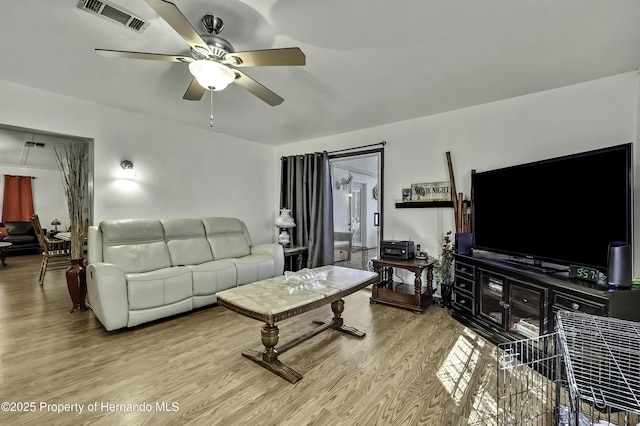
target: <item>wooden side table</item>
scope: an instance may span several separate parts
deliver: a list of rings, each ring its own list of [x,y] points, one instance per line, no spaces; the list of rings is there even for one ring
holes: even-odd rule
[[[1,262],[4,268],[6,265],[6,256],[7,252],[12,245],[12,243],[10,242],[0,242],[0,264]]]
[[[294,246],[290,247],[284,247],[285,267],[285,271],[290,271],[294,272],[302,269],[305,257],[307,256],[308,250],[308,246]]]
[[[372,296],[369,301],[372,303],[383,303],[411,310],[415,313],[423,313],[432,301],[433,269],[436,260],[426,260],[412,259],[408,260],[381,258],[375,257],[372,261],[374,271],[379,274],[379,282],[372,287]],[[400,268],[413,272],[415,276],[414,282],[410,284],[394,282],[394,268]],[[426,286],[422,282],[422,275],[425,270],[427,271],[426,276]]]

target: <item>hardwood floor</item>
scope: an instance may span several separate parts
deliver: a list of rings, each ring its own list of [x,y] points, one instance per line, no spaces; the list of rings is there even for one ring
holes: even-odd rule
[[[345,298],[345,323],[368,333],[362,340],[329,330],[290,350],[280,358],[305,376],[295,386],[239,355],[246,348],[261,350],[260,323],[217,306],[131,329],[107,332],[90,311],[70,315],[71,304],[62,270],[48,273],[43,288],[38,285],[40,256],[8,256],[6,268],[0,268],[0,401],[14,401],[12,408],[29,409],[28,403],[36,403],[33,412],[0,412],[0,424],[182,425],[443,425],[492,424],[483,420],[496,409],[490,389],[495,384],[494,347],[450,317],[450,312],[434,305],[421,315],[386,305],[369,303],[371,289],[366,289]],[[327,306],[279,323],[282,343],[309,330],[313,318],[332,316]],[[80,404],[84,411],[54,413],[53,407],[40,404]]]

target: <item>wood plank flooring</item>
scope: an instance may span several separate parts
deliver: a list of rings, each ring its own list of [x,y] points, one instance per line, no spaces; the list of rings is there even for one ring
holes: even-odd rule
[[[345,323],[368,333],[361,340],[328,330],[283,354],[281,359],[305,376],[295,386],[239,355],[246,348],[261,350],[260,329],[263,324],[216,306],[131,329],[107,332],[90,311],[70,315],[71,304],[62,270],[48,272],[43,288],[38,285],[39,255],[8,256],[6,268],[0,267],[0,401],[14,401],[12,408],[29,409],[28,402],[36,405],[28,412],[0,412],[0,425],[63,425],[74,424],[109,425],[441,425],[492,424],[484,420],[495,410],[494,398],[489,390],[495,382],[494,347],[450,317],[450,312],[434,305],[421,315],[390,306],[369,303],[370,287],[345,298]],[[279,323],[282,343],[313,328],[312,319],[332,316],[328,306]],[[54,413],[54,407],[40,404],[69,404],[75,412]],[[82,414],[71,403],[83,406]]]

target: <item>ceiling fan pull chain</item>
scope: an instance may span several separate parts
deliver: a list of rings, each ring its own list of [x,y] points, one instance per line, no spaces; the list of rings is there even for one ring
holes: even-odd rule
[[[214,91],[210,90],[210,126],[212,129],[213,125],[213,92]]]

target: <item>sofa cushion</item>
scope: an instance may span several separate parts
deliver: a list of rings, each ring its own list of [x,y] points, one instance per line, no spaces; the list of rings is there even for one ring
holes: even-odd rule
[[[103,242],[103,261],[118,265],[126,274],[148,272],[170,267],[171,261],[167,245],[164,239],[164,229],[160,220],[134,219],[130,220],[117,220],[103,221],[100,225]]]
[[[127,274],[127,287],[129,310],[147,309],[167,305],[187,299],[192,298],[192,280],[191,271],[185,267],[172,267],[141,273],[135,273]]]
[[[251,243],[244,223],[236,218],[204,218],[202,221],[204,225],[207,238],[211,247],[214,260],[236,258],[249,255]]]
[[[223,259],[195,265],[186,266],[192,271],[193,287],[193,296],[201,296],[212,295],[219,291],[234,287],[236,286],[237,274],[236,267],[232,259]]]
[[[5,242],[10,242],[14,244],[20,244],[36,242],[36,237],[28,235],[15,235],[11,234],[1,239]]]
[[[4,227],[0,227],[0,239],[1,239],[8,236],[9,234],[8,228]]]
[[[206,238],[204,226],[201,220],[197,219],[169,219],[161,221],[163,226],[172,265],[195,265],[211,261],[213,260],[210,245]]]
[[[232,259],[236,266],[238,275],[237,280],[237,285],[242,285],[274,277],[276,275],[275,270],[274,258],[269,255],[258,254],[241,257],[242,258]]]

